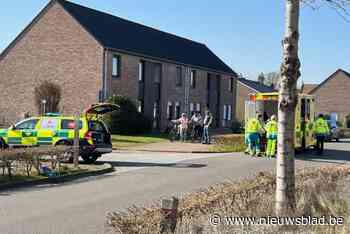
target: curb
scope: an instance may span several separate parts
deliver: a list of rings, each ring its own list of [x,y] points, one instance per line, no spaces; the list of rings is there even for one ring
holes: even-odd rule
[[[114,167],[110,164],[109,163],[105,163],[106,168],[100,170],[84,172],[56,177],[47,178],[30,181],[17,182],[0,185],[0,191],[29,187],[37,186],[38,185],[51,184],[53,183],[58,184],[73,181],[81,178],[100,175],[112,172],[114,171]]]
[[[121,152],[145,152],[162,153],[176,153],[193,154],[212,154],[219,153],[221,152],[205,151],[181,151],[163,150],[144,150],[146,149],[135,150],[117,149],[113,149],[113,150]]]

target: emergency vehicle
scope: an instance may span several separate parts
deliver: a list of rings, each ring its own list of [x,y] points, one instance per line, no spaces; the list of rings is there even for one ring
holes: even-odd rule
[[[25,147],[50,145],[54,146],[61,145],[73,145],[74,140],[75,118],[71,116],[61,116],[60,114],[52,113],[48,113],[43,116],[33,117],[23,120],[7,129],[0,129],[0,148],[15,147]],[[108,129],[101,119],[102,115],[119,109],[119,106],[107,103],[96,104],[86,109],[80,117],[79,122],[80,154],[84,161],[89,163],[93,163],[103,154],[112,152],[111,134],[109,133]]]
[[[317,144],[315,138],[312,128],[312,125],[316,118],[315,107],[315,96],[303,94],[299,94],[295,114],[295,147],[297,150],[301,150],[313,147]],[[258,112],[270,117],[270,116],[278,114],[278,99],[279,95],[277,91],[272,93],[262,93],[250,94],[250,100],[245,102],[245,124],[251,118],[256,117],[256,113]]]

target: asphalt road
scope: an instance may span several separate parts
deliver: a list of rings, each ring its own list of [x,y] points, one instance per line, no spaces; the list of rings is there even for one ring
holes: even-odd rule
[[[87,178],[62,185],[52,185],[27,189],[15,190],[0,193],[0,234],[95,234],[104,233],[106,213],[110,211],[123,210],[134,204],[138,205],[156,203],[160,198],[174,195],[180,197],[185,194],[216,183],[252,176],[260,171],[274,171],[275,160],[251,158],[238,153],[228,154],[170,154],[148,153],[119,153],[105,155],[100,161],[111,162],[116,168],[116,172],[106,175]],[[311,154],[298,157],[296,164],[298,168],[312,166],[346,164],[350,158],[350,141],[339,143],[331,143],[326,145],[327,149],[324,156],[320,157]]]

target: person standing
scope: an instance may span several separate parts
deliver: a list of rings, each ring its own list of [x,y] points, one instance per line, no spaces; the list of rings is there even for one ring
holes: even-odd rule
[[[206,111],[203,123],[203,135],[202,144],[210,144],[210,142],[209,127],[211,126],[213,119],[213,118],[210,112],[208,111]]]
[[[317,144],[316,142],[317,153],[320,155],[322,155],[324,150],[324,142],[326,138],[326,137],[330,132],[327,121],[324,119],[324,115],[323,114],[319,114],[319,115],[313,126],[314,127],[314,131],[316,138]]]
[[[193,138],[196,139],[201,135],[200,132],[201,117],[199,112],[195,112],[191,119],[191,121],[193,128]]]
[[[277,120],[276,116],[274,115],[272,115],[270,119],[267,123],[265,127],[267,137],[266,156],[270,158],[275,156],[277,141],[278,125],[276,120]]]
[[[180,139],[183,143],[184,142],[187,140],[187,135],[189,120],[186,114],[187,113],[182,113],[181,118],[175,121],[176,122],[179,124]]]
[[[246,142],[248,145],[247,153],[251,155],[252,156],[258,156],[260,153],[260,134],[263,130],[263,128],[259,120],[262,117],[260,113],[259,115],[258,113],[257,118],[253,118],[249,119],[246,125],[245,130],[245,134]]]

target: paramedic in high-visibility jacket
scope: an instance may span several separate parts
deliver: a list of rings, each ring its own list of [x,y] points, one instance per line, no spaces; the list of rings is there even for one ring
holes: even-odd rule
[[[248,148],[246,152],[250,154],[252,156],[258,156],[260,153],[260,135],[263,131],[263,128],[259,120],[262,116],[261,114],[258,114],[257,118],[253,118],[249,119],[245,127],[245,134],[246,142],[248,146]]]
[[[265,126],[265,128],[267,135],[267,141],[266,152],[266,156],[270,158],[275,156],[276,150],[277,141],[278,127],[277,119],[275,115],[272,115],[270,119]]]
[[[326,137],[330,132],[327,121],[324,118],[323,114],[320,114],[317,119],[314,123],[313,128],[314,126],[314,131],[316,138],[317,143],[316,146],[319,155],[323,154],[324,146],[324,142],[326,138]]]

